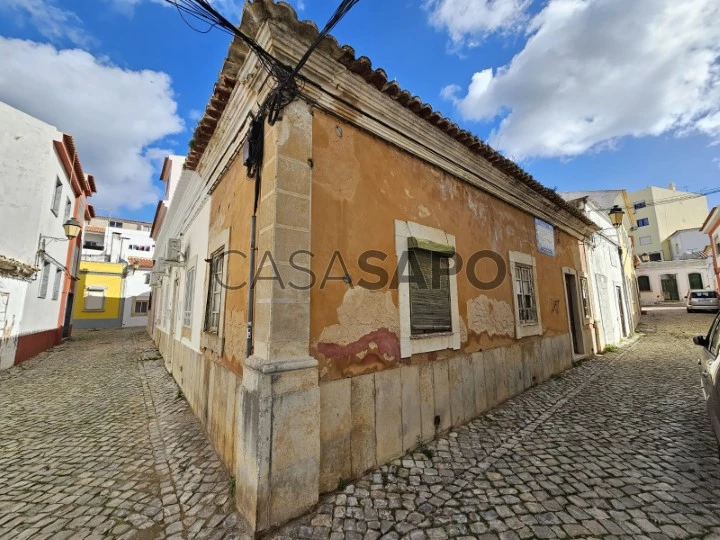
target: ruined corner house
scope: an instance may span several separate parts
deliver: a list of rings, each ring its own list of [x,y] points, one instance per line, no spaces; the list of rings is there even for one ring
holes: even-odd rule
[[[157,242],[171,246],[165,273],[154,277],[153,332],[168,367],[236,479],[236,503],[255,531],[265,530],[303,513],[317,502],[319,493],[335,490],[341,480],[357,477],[568,368],[573,360],[589,353],[591,344],[578,283],[584,272],[583,238],[597,229],[587,218],[514,164],[388,80],[383,72],[330,38],[325,40],[304,69],[303,95],[286,107],[275,125],[266,124],[257,220],[257,273],[283,280],[259,280],[251,306],[248,298],[254,182],[248,179],[241,148],[248,131],[247,119],[268,93],[267,75],[243,43],[233,42],[194,142]],[[264,0],[246,4],[241,28],[281,61],[293,66],[317,34],[314,26],[299,21],[290,6]],[[408,272],[404,259],[430,271],[437,286],[422,288],[407,279],[391,280],[397,269]],[[253,313],[251,356],[246,355],[248,313]],[[317,277],[310,288],[289,286],[310,283],[308,268]],[[460,260],[475,273],[453,271]]]

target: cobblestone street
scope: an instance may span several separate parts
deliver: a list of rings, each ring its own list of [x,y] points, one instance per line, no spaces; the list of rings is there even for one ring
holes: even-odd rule
[[[22,365],[0,373],[0,539],[72,539],[116,537],[129,539],[180,538],[242,538],[230,491],[230,477],[162,363],[144,329],[77,332],[73,340]]]
[[[691,336],[707,332],[712,315],[687,315],[684,310],[652,311],[644,318],[642,329],[648,334],[629,348],[586,363],[530,391],[426,447],[348,485],[341,493],[323,497],[317,512],[282,529],[275,538],[387,539],[502,538],[693,538],[720,539],[720,468],[717,449],[701,396],[696,360],[701,352],[692,345]]]
[[[688,315],[683,311],[651,311],[643,320],[644,337],[630,346],[588,362],[512,400],[483,417],[321,499],[317,511],[269,535],[273,538],[421,539],[426,538],[720,538],[720,462],[701,395],[692,336],[707,331],[711,315]],[[230,478],[142,330],[80,332],[72,341],[18,367],[0,373],[0,538],[243,538],[232,503]]]

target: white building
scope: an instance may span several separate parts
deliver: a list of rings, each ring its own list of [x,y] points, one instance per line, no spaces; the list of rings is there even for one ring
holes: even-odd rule
[[[73,308],[74,280],[77,270],[80,236],[71,240],[66,239],[63,224],[74,218],[81,224],[90,214],[86,199],[94,189],[94,180],[83,173],[72,139],[52,126],[0,102],[0,232],[0,311],[0,370],[19,363],[56,344],[70,333],[70,317],[65,315]]]
[[[634,273],[632,271],[632,258],[631,243],[624,227],[614,227],[605,208],[589,196],[568,200],[583,211],[601,230],[594,234],[587,244],[589,281],[587,294],[591,302],[592,309],[586,311],[586,318],[592,320],[595,332],[596,350],[602,351],[609,345],[615,345],[633,332],[639,320],[639,308],[635,308],[637,296]]]
[[[702,227],[701,231],[705,234],[711,247],[710,251],[711,259],[713,260],[714,272],[716,280],[716,286],[719,291],[720,289],[720,206],[716,206],[708,215]]]
[[[83,243],[82,260],[95,262],[126,263],[129,268],[126,276],[123,280],[123,310],[122,327],[147,325],[147,315],[150,305],[150,274],[152,270],[155,242],[151,235],[151,223],[115,217],[105,217],[99,216],[92,219],[86,228],[85,242]]]
[[[716,289],[716,284],[712,257],[703,254],[694,259],[642,263],[637,266],[638,281],[642,305],[651,305],[666,302],[674,302],[683,301],[691,289]]]
[[[708,235],[704,233],[698,228],[687,229],[679,230],[670,235],[668,240],[671,248],[672,260],[677,260],[691,258],[696,258],[698,253],[703,253],[709,244]]]
[[[159,201],[156,211],[151,230],[151,236],[156,239],[163,225],[164,220],[171,203],[182,173],[185,157],[172,155],[165,158],[160,178],[165,184],[165,191],[163,199]]]
[[[173,358],[191,358],[193,353],[200,353],[202,345],[202,326],[200,322],[204,320],[208,265],[205,260],[208,252],[208,235],[210,216],[210,198],[204,185],[194,171],[183,171],[177,182],[176,188],[171,193],[172,202],[160,227],[153,228],[157,236],[156,268],[153,277],[153,318],[150,322],[151,331],[157,327],[183,348],[172,355],[165,355],[166,366],[177,380],[182,383],[183,370],[171,364]],[[180,257],[167,250],[171,240],[179,240]],[[192,407],[196,409],[200,402],[192,391],[185,395]],[[161,347],[167,347],[169,343],[162,343]]]

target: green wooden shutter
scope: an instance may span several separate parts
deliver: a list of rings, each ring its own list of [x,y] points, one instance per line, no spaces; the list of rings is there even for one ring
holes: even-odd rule
[[[410,249],[409,254],[412,272],[420,271],[421,276],[414,275],[410,283],[410,302],[411,334],[416,335],[441,332],[448,332],[452,330],[451,305],[449,279],[449,259],[446,255],[422,249]]]

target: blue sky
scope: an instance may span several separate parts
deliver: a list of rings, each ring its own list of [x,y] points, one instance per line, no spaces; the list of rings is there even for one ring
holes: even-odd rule
[[[358,56],[364,54],[407,89],[516,160],[545,185],[562,190],[626,188],[630,190],[673,182],[681,189],[696,191],[720,187],[720,96],[720,9],[713,0],[687,0],[678,7],[672,0],[635,0],[632,7],[622,0],[446,0],[390,1],[362,0],[333,33],[341,43],[353,45]],[[162,157],[170,152],[184,154],[194,126],[209,97],[229,44],[229,36],[219,32],[200,34],[189,29],[175,11],[158,0],[4,0],[0,10],[0,57],[5,65],[0,72],[0,99],[74,135],[86,170],[95,173],[101,191],[96,198],[97,212],[150,221],[161,187],[157,179]],[[304,0],[299,15],[322,26],[336,5],[334,1]],[[232,20],[239,20],[241,3],[234,0],[216,0],[218,7]],[[709,197],[711,206],[720,203],[720,194]]]

